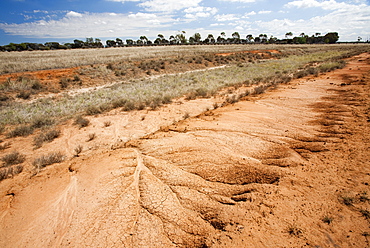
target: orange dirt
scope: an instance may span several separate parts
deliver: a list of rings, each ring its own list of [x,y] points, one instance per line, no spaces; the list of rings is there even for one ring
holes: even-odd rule
[[[1,156],[15,149],[26,155],[25,171],[11,179],[0,181],[0,247],[369,247],[370,175],[370,98],[370,54],[362,54],[351,59],[345,68],[316,77],[302,78],[260,96],[210,111],[216,99],[201,99],[167,105],[156,111],[137,111],[126,113],[116,111],[90,118],[91,126],[80,129],[69,124],[61,126],[62,136],[36,150],[32,146],[32,137],[12,139],[11,148],[1,152]],[[60,150],[69,156],[65,162],[49,166],[35,175],[30,161],[42,154]],[[84,147],[79,157],[73,157],[73,150],[78,144]],[[89,133],[96,133],[96,138],[88,142]],[[182,121],[185,112],[193,116]]]

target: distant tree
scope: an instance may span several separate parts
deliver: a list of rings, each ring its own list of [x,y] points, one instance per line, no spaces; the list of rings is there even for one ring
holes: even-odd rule
[[[261,44],[262,43],[267,43],[267,35],[265,34],[260,34],[259,36]]]
[[[254,38],[254,42],[256,43],[260,43],[261,41],[260,36],[259,38],[258,36]]]
[[[268,41],[268,43],[273,44],[277,42],[279,40],[275,37],[272,36],[274,35],[271,35]]]
[[[246,36],[246,41],[249,43],[253,42],[254,39],[252,34],[250,34]]]
[[[145,36],[140,36],[140,40],[142,44],[146,45],[148,41],[148,38]]]
[[[360,42],[362,39],[362,37],[358,36],[358,40],[356,41]]]
[[[287,32],[285,35],[286,39],[291,38],[293,35],[293,33],[291,32]]]
[[[124,46],[123,40],[119,38],[116,38],[116,42],[117,46],[122,47]]]
[[[315,34],[316,38],[317,37],[321,35],[321,33],[317,32]]]
[[[326,43],[332,44],[337,42],[339,38],[339,36],[337,32],[329,32],[331,33],[327,33],[324,37],[325,44]]]
[[[234,32],[232,35],[232,36],[234,43],[240,43],[240,34],[238,32]]]
[[[187,42],[187,38],[186,40],[185,34],[186,32],[185,31],[181,31],[181,33],[177,34],[175,37],[176,43],[186,44]]]
[[[44,45],[48,47],[53,50],[60,49],[60,44],[57,42],[46,42]]]
[[[106,42],[106,46],[109,47],[115,47],[117,44],[117,42],[113,40],[107,40]]]
[[[216,40],[215,39],[213,35],[214,34],[208,34],[207,38],[203,41],[205,44],[211,44],[215,43]]]
[[[134,45],[134,41],[131,39],[126,39],[126,44],[130,46]]]
[[[74,44],[73,48],[83,48],[84,46],[84,42],[80,40],[76,39],[74,40]]]

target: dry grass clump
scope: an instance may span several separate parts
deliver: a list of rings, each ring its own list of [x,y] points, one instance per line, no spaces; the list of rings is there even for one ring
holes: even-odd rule
[[[20,154],[18,151],[14,151],[14,152],[8,154],[2,157],[1,160],[3,163],[2,167],[6,167],[14,165],[23,163],[24,162],[26,158],[25,155]]]
[[[74,125],[76,125],[80,128],[87,127],[90,123],[90,121],[82,116],[79,116],[75,118]]]
[[[35,148],[40,148],[44,143],[51,142],[55,139],[59,137],[61,132],[61,131],[56,129],[52,129],[52,130],[47,131],[39,134],[39,135],[34,138],[34,144]]]
[[[6,135],[7,138],[22,137],[26,137],[30,135],[34,132],[34,128],[32,126],[28,125],[22,125],[17,127],[8,133]]]
[[[8,178],[18,174],[22,172],[23,170],[23,165],[19,165],[9,167],[1,168],[0,169],[0,181],[1,181]]]
[[[42,155],[41,157],[37,158],[33,161],[33,166],[34,164],[35,168],[40,169],[53,164],[62,162],[66,158],[65,155],[60,152],[52,152],[46,155]]]
[[[5,142],[4,144],[0,144],[0,151],[3,150],[10,148],[11,144],[10,142]]]
[[[83,146],[81,145],[77,145],[79,146],[75,147],[74,151],[75,155],[73,156],[78,157],[79,157],[79,155],[83,150]]]
[[[89,142],[95,139],[96,137],[96,133],[90,133],[88,136],[87,142]]]

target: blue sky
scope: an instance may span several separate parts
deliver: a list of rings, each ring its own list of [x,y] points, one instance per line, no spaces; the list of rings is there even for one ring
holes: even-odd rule
[[[185,31],[188,38],[198,31],[202,36],[203,40],[210,32],[216,37],[223,31],[228,38],[236,30],[243,37],[249,34],[256,36],[263,34],[271,35],[282,39],[287,32],[291,32],[296,36],[302,33],[309,35],[317,33],[338,32],[340,37],[340,41],[354,41],[360,36],[363,40],[370,39],[370,0],[284,0],[280,1],[260,0],[99,0],[0,0],[0,45],[24,42],[38,42],[43,43],[48,41],[71,42],[76,38],[84,40],[88,37],[99,38],[103,40],[119,38],[124,39],[131,38],[137,40],[142,34],[153,40],[161,33],[167,38],[171,35],[175,35],[181,31]]]

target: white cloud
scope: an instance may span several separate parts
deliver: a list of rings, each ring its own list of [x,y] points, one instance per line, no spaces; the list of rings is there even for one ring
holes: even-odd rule
[[[217,21],[221,22],[230,21],[237,20],[240,18],[233,14],[223,14],[221,15],[216,15],[215,18]]]
[[[286,4],[285,7],[290,8],[294,8],[292,7],[299,8],[311,8],[315,7],[324,9],[325,10],[330,10],[345,9],[355,6],[344,2],[338,2],[334,0],[320,1],[320,2],[316,0],[296,0]],[[361,4],[365,6],[367,5]]]
[[[66,15],[66,17],[82,17],[83,15],[77,12],[71,11],[69,11]]]
[[[105,1],[118,2],[123,2],[121,3],[130,2],[137,2],[142,0],[107,0]]]
[[[258,14],[269,14],[273,11],[259,11]]]
[[[257,1],[255,0],[220,0],[219,1],[229,2],[233,2],[248,3],[252,3]]]
[[[191,7],[184,10],[185,14],[185,18],[189,19],[187,20],[190,21],[195,20],[199,18],[204,18],[214,15],[218,12],[217,8],[205,7],[197,6],[199,7]]]
[[[328,14],[311,18],[307,20],[302,20],[276,19],[269,21],[262,22],[262,21],[255,23],[260,30],[267,30],[263,32],[274,34],[276,36],[282,36],[287,32],[293,32],[294,35],[298,35],[304,31],[308,36],[318,32],[324,34],[330,32],[338,32],[341,40],[352,40],[354,39],[350,34],[354,33],[365,36],[370,33],[370,6],[348,5],[346,9],[338,9]]]
[[[144,7],[146,11],[161,12],[171,12],[176,11],[187,8],[193,7],[197,7],[200,2],[202,2],[202,0],[182,0],[184,1],[178,0],[149,0],[143,2],[139,4],[139,6]]]
[[[32,38],[72,38],[95,37],[101,38],[114,36],[119,37],[126,36],[139,37],[140,35],[155,36],[158,29],[168,27],[176,21],[171,16],[165,15],[157,15],[148,13],[124,14],[100,13],[87,13],[81,14],[76,12],[70,11],[60,20],[51,20],[47,21],[43,20],[19,24],[13,23],[14,24],[0,23],[0,29],[3,29],[7,33],[13,35],[20,35]],[[150,32],[144,31],[148,29],[152,30]]]

